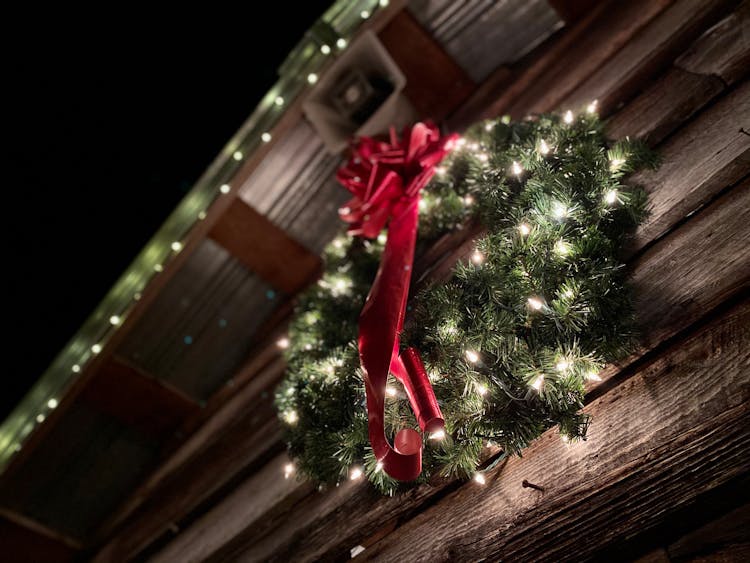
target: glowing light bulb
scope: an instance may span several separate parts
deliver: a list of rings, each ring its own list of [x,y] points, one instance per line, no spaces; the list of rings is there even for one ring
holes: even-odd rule
[[[555,251],[558,255],[562,256],[566,256],[570,252],[570,248],[569,244],[562,240],[559,240],[555,245]]]
[[[327,55],[331,53],[331,49],[329,45],[325,44],[323,44],[322,46],[321,44],[320,50],[322,54]]]
[[[284,417],[287,423],[291,424],[295,424],[298,420],[298,415],[296,411],[292,410],[285,412]]]
[[[445,437],[445,431],[442,429],[432,433],[429,437],[429,439],[439,441],[444,439]]]
[[[510,124],[511,122],[511,116],[509,115],[503,115],[501,118],[501,122],[506,125]]]
[[[477,157],[480,161],[485,163],[488,162],[489,158],[489,156],[485,153],[482,152],[477,155]]]
[[[593,371],[589,371],[586,375],[586,378],[591,381],[600,381],[602,380],[598,373],[597,372],[592,370]]]
[[[492,122],[485,124],[485,130],[488,132],[492,131],[495,125],[493,122]]]
[[[355,466],[355,467],[351,469],[349,478],[351,479],[349,480],[357,480],[361,478],[363,474],[362,470],[359,466]]]
[[[607,204],[613,204],[617,201],[617,197],[618,195],[617,190],[612,189],[614,190],[611,190],[607,191],[604,198]]]
[[[487,387],[481,384],[476,384],[476,390],[479,395],[484,396],[486,395],[488,391]]]
[[[54,398],[50,398],[47,403],[47,407],[50,409],[55,409],[58,405],[58,401]]]
[[[465,350],[465,355],[467,359],[470,363],[476,363],[479,361],[479,357],[478,353],[472,350]]]
[[[284,99],[282,96],[277,96],[274,100],[275,105],[279,106],[283,106],[285,100]]]
[[[468,145],[468,149],[472,151],[476,151],[479,150],[480,146],[478,143],[474,142]]]
[[[521,223],[518,228],[521,234],[521,235],[525,236],[529,234],[531,230],[530,226],[529,225],[525,223]]]
[[[377,473],[383,470],[383,463],[380,461],[378,461],[375,467],[375,472]]]
[[[566,371],[569,367],[570,365],[568,361],[564,359],[559,361],[556,364],[556,369],[561,372],[562,372]]]
[[[397,392],[397,391],[394,387],[389,386],[387,387],[386,388],[386,394],[392,397],[396,396]]]
[[[480,251],[476,250],[471,256],[471,260],[474,264],[478,265],[482,264],[484,260],[484,256]]]
[[[623,158],[614,158],[610,160],[610,170],[614,171],[618,169],[625,163],[625,159]]]
[[[172,251],[176,252],[180,252],[181,251],[183,247],[182,243],[178,241],[174,241],[173,243],[172,241],[171,247]]]
[[[512,166],[512,171],[514,175],[519,176],[523,173],[523,168],[520,163],[516,162],[518,161],[513,161]]]
[[[568,214],[568,210],[566,206],[560,202],[555,202],[552,212],[554,217],[558,219],[564,218]]]
[[[203,220],[205,219],[207,215],[205,211],[200,211],[197,216],[198,220]]]
[[[279,349],[286,349],[290,346],[290,341],[288,337],[284,336],[284,337],[279,338],[276,343]]]
[[[370,17],[370,12],[366,10],[362,10],[364,11],[361,11],[360,15],[362,19],[366,19]]]
[[[568,110],[564,115],[563,119],[566,124],[572,124],[574,120],[574,117],[572,111]]]
[[[241,161],[244,157],[243,153],[240,151],[238,150],[233,153],[233,159],[237,161]]]
[[[379,5],[384,8],[388,6],[389,4],[389,0],[379,0]]]
[[[38,414],[36,418],[37,423],[40,423],[44,422],[45,418],[46,417],[42,414]]]
[[[98,344],[94,344],[91,348],[92,353],[94,354],[98,354],[101,352],[102,348],[102,346],[101,345],[97,343]]]
[[[568,444],[570,441],[570,437],[566,434],[561,434],[561,438],[564,443]]]
[[[347,46],[347,42],[346,39],[342,38],[340,38],[336,41],[336,45],[339,49],[343,49]]]
[[[291,463],[289,463],[284,466],[284,478],[287,479],[294,473],[294,465]]]
[[[261,136],[261,138],[262,142],[267,143],[271,141],[272,137],[272,135],[268,132],[264,132]]]
[[[318,77],[317,74],[313,73],[311,73],[307,75],[307,80],[309,84],[314,84],[318,81]]]
[[[427,208],[427,204],[425,200],[423,199],[422,198],[419,202],[418,206],[420,211],[425,211]]]
[[[485,485],[486,484],[486,480],[483,474],[478,472],[476,473],[475,473],[473,478],[475,482],[476,482],[481,485]]]
[[[544,375],[540,375],[531,383],[531,387],[538,391],[540,390],[544,382]]]
[[[463,199],[463,201],[465,205],[469,206],[473,205],[475,201],[472,195],[466,195]]]
[[[543,302],[539,299],[535,297],[532,297],[528,298],[528,303],[531,308],[535,310],[541,310],[543,306]]]
[[[445,167],[440,166],[435,168],[435,172],[440,176],[441,176],[445,175],[447,171]]]
[[[550,150],[549,146],[544,139],[542,139],[539,144],[539,152],[541,155],[545,155],[549,154]]]
[[[71,369],[73,373],[78,373],[81,371],[81,367],[77,364],[74,364]]]
[[[466,144],[467,142],[465,138],[461,137],[460,138],[456,140],[455,144],[457,148],[463,148]]]
[[[598,100],[594,100],[588,104],[587,109],[587,113],[592,114],[596,113],[598,104]]]
[[[230,192],[231,188],[232,187],[228,184],[222,184],[220,187],[220,192],[223,194],[227,194]]]

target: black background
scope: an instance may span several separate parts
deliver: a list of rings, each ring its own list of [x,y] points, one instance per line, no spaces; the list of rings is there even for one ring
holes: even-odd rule
[[[173,14],[157,15],[150,10],[108,4],[109,13],[36,10],[5,18],[3,94],[6,98],[4,126],[6,171],[3,193],[3,219],[6,256],[3,269],[6,282],[5,357],[0,419],[4,418],[41,374],[275,81],[278,66],[318,16],[330,5],[330,1],[262,3],[262,11],[245,4],[240,12],[211,2],[192,14],[182,7]]]

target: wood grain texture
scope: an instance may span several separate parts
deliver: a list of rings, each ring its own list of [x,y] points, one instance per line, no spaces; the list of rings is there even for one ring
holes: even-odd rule
[[[618,104],[631,98],[642,83],[666,67],[709,26],[731,11],[736,2],[732,0],[677,0],[640,31],[635,37],[615,53],[603,66],[572,90],[562,103],[565,108],[578,109],[596,98],[599,102],[600,111],[610,113]]]
[[[649,530],[703,493],[750,471],[750,406],[750,306],[746,302],[656,359],[629,379],[585,408],[594,418],[588,441],[566,446],[552,429],[526,450],[523,458],[514,458],[490,473],[485,488],[470,482],[408,522],[360,556],[365,560],[464,561],[481,559],[574,561],[595,557],[601,546]],[[523,479],[544,486],[544,493],[521,487]]]
[[[422,27],[409,11],[403,10],[379,31],[379,38],[393,59],[405,75],[407,80],[404,92],[416,109],[421,118],[439,121],[458,107],[474,91],[475,85],[466,73]]]
[[[242,262],[252,271],[286,294],[293,294],[299,291],[318,275],[322,266],[318,256],[310,252],[267,219],[240,199],[235,199],[230,207],[209,233],[210,237]]]

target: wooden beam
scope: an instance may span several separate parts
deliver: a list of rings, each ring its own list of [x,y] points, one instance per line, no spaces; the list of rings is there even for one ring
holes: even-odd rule
[[[392,18],[379,32],[379,38],[391,56],[406,76],[407,81],[404,92],[417,111],[420,117],[440,121],[465,101],[475,88],[475,84],[462,68],[448,55],[442,47],[419,23],[409,11],[405,9]]]
[[[63,563],[74,560],[80,553],[81,545],[77,542],[28,518],[6,509],[0,508],[0,546],[2,546],[3,558],[18,563]]]
[[[126,424],[135,427],[145,435],[164,441],[188,418],[197,414],[200,410],[199,404],[177,390],[151,376],[145,374],[117,357],[110,357],[93,378],[90,379],[79,397],[97,409],[120,420]]]
[[[597,0],[548,0],[549,5],[554,9],[565,23],[569,25],[578,21],[592,11],[599,3]]]
[[[288,295],[297,293],[319,275],[322,266],[320,258],[307,249],[238,197],[210,231],[209,237],[222,246],[250,269],[273,286]]]

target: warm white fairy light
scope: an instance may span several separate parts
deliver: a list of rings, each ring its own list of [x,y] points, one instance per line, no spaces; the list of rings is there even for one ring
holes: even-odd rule
[[[509,115],[503,115],[501,118],[501,122],[506,125],[510,124],[511,120],[511,116]]]
[[[297,412],[293,410],[289,410],[284,413],[284,418],[288,424],[295,424],[298,420],[298,416]]]
[[[489,158],[489,157],[486,153],[482,152],[478,154],[477,157],[480,161],[485,163],[488,162]]]
[[[475,473],[473,478],[475,482],[476,482],[481,485],[485,485],[486,483],[486,479],[482,473],[478,472],[476,473]]]
[[[571,298],[575,295],[574,294],[573,290],[569,289],[567,289],[563,292],[563,296],[567,298]]]
[[[531,387],[538,391],[541,389],[544,382],[544,375],[540,375],[531,383]]]
[[[587,113],[592,114],[596,113],[598,105],[598,100],[594,100],[588,104],[587,109]]]
[[[485,130],[488,132],[492,131],[495,125],[493,122],[490,122],[485,125]]]
[[[456,148],[462,148],[467,144],[467,140],[463,137],[459,137],[455,142],[455,143]]]
[[[481,265],[484,261],[485,257],[484,256],[479,250],[475,250],[471,257],[471,261],[475,264],[477,265]]]
[[[559,240],[555,245],[555,252],[561,256],[565,256],[569,254],[570,250],[570,245],[563,240]]]
[[[370,12],[366,10],[362,10],[364,11],[361,11],[360,15],[362,19],[368,19],[370,16]]]
[[[617,190],[613,189],[608,191],[607,191],[604,198],[606,203],[612,205],[610,204],[614,204],[617,200],[618,195]]]
[[[591,370],[593,371],[589,371],[586,375],[586,379],[590,380],[591,381],[600,381],[602,380],[598,373],[598,372]]]
[[[362,468],[358,466],[354,466],[350,471],[349,477],[351,481],[357,480],[361,478],[363,474]]]
[[[624,158],[614,158],[610,160],[610,170],[614,171],[620,168],[626,161]]]
[[[57,399],[53,398],[50,398],[47,403],[47,407],[50,409],[54,409],[58,406],[58,402]]]
[[[481,146],[477,143],[475,142],[468,144],[467,148],[472,151],[478,151],[480,147]]]
[[[430,434],[429,439],[432,440],[439,441],[444,439],[445,437],[445,431],[442,429],[439,430]]]
[[[378,461],[375,467],[375,473],[379,473],[383,469],[383,465],[382,461]]]
[[[286,349],[288,348],[290,344],[290,340],[288,337],[284,336],[280,338],[279,338],[276,343],[278,348],[282,349]]]
[[[566,124],[572,124],[574,120],[574,116],[572,112],[573,111],[568,110],[564,115],[563,119]]]
[[[539,145],[539,152],[541,155],[545,155],[549,154],[550,150],[549,146],[544,139],[541,139]]]
[[[466,359],[471,363],[477,363],[479,360],[479,356],[477,352],[473,350],[466,350],[465,353]]]
[[[81,369],[80,365],[76,364],[75,364],[71,367],[71,371],[75,373],[79,373],[81,370]]]
[[[223,194],[228,194],[231,190],[231,186],[228,184],[222,184],[220,187],[220,192]]]
[[[314,84],[318,81],[318,77],[317,74],[313,73],[311,73],[307,75],[307,80],[309,84]]]
[[[423,199],[421,199],[418,204],[418,207],[420,211],[426,211],[428,206],[427,202]]]
[[[120,324],[121,322],[121,318],[117,315],[112,315],[109,320],[110,324],[114,326],[116,326]]]
[[[388,386],[386,388],[386,392],[388,396],[394,397],[397,395],[397,391],[394,387]]]
[[[477,392],[480,396],[484,396],[488,393],[488,389],[485,385],[478,383],[475,386]]]
[[[387,241],[387,236],[385,233],[381,232],[378,236],[377,238],[377,242],[384,245]]]
[[[470,206],[474,204],[475,201],[472,195],[469,194],[469,195],[464,196],[463,201],[466,206]]]
[[[566,434],[561,434],[561,438],[564,443],[568,444],[570,441],[570,437]]]
[[[524,236],[528,235],[531,231],[531,230],[530,226],[526,223],[521,223],[518,227],[519,232]]]
[[[320,50],[322,54],[327,55],[331,53],[331,48],[329,45],[325,44],[323,44],[322,46],[321,44]]]
[[[518,161],[513,161],[511,168],[513,174],[517,176],[519,176],[524,172],[523,168],[520,163],[516,162]]]
[[[173,252],[177,252],[176,253],[181,251],[183,247],[182,243],[178,241],[173,241],[171,244],[171,248]]]
[[[203,220],[205,219],[207,215],[205,211],[200,211],[197,216],[197,219],[202,221]]]
[[[234,160],[239,161],[241,161],[244,157],[243,153],[240,151],[238,150],[234,152],[233,155]]]
[[[262,133],[261,138],[262,142],[267,143],[271,141],[272,140],[272,136],[271,133],[267,132],[263,132],[265,133]]]
[[[535,297],[532,297],[528,298],[528,303],[531,308],[538,311],[542,309],[543,305],[543,302],[539,299]]]
[[[294,473],[295,468],[293,464],[291,463],[287,463],[284,467],[284,478],[287,479]]]
[[[389,4],[389,0],[379,0],[379,6],[384,8],[388,6]]]
[[[38,414],[36,418],[37,423],[40,423],[44,422],[45,418],[46,418],[44,414]]]
[[[554,217],[558,219],[564,218],[568,213],[568,209],[563,203],[559,202],[555,202],[553,206],[552,212]]]
[[[447,173],[447,169],[446,168],[442,166],[439,166],[435,168],[435,172],[440,176],[444,176]]]
[[[570,366],[570,363],[565,359],[560,359],[556,364],[556,369],[561,372],[563,372],[567,371]]]
[[[91,352],[94,354],[98,354],[101,352],[102,348],[101,344],[97,343],[98,344],[94,344],[91,348]]]
[[[343,49],[347,46],[347,42],[346,39],[342,38],[340,38],[336,41],[336,45],[339,49]]]
[[[278,106],[283,106],[285,101],[283,97],[279,95],[274,99],[274,104]]]

